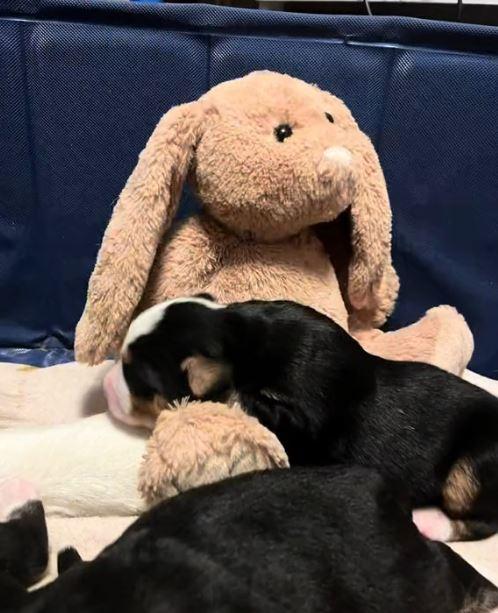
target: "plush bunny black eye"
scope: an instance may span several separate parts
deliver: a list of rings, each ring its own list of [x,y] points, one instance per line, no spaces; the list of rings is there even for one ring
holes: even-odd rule
[[[277,126],[274,131],[276,139],[280,142],[282,142],[287,138],[291,136],[293,132],[291,126],[287,124],[282,124],[278,126]]]
[[[327,119],[330,123],[334,123],[334,119],[333,117],[330,113],[326,112],[325,111],[325,115]]]

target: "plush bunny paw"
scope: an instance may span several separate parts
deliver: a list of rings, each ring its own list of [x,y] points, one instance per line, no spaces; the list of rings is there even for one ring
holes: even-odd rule
[[[474,348],[474,342],[472,333],[465,319],[455,308],[448,305],[442,305],[428,310],[424,318],[418,322],[422,336],[433,337],[434,346],[432,358],[429,362],[457,375],[461,375],[470,361]]]

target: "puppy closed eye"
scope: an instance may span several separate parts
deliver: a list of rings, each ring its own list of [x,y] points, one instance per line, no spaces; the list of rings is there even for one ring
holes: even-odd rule
[[[330,113],[326,112],[325,111],[325,116],[330,123],[334,123],[334,119],[332,115]]]

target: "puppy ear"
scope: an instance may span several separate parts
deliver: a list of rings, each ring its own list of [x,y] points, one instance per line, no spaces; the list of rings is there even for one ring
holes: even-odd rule
[[[141,154],[137,165],[122,192],[108,224],[89,285],[86,307],[76,331],[76,356],[78,360],[92,364],[100,362],[113,350],[118,348],[144,290],[158,245],[172,221],[177,208],[183,182],[188,172],[195,147],[200,137],[204,115],[204,104],[198,101],[174,107],[162,117]]]
[[[187,373],[189,385],[193,395],[198,398],[202,398],[211,393],[228,385],[231,379],[231,369],[229,365],[221,361],[212,359],[201,355],[197,355],[186,358],[182,363],[180,368]]]

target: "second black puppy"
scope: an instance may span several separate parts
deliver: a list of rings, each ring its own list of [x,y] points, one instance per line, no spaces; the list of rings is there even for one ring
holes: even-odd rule
[[[414,507],[433,505],[441,507],[453,521],[435,515],[420,529],[431,537],[441,540],[462,540],[488,536],[498,530],[498,399],[459,378],[427,364],[389,361],[369,354],[341,328],[328,318],[307,307],[284,301],[270,302],[252,301],[224,307],[203,296],[166,302],[144,312],[132,323],[122,350],[122,378],[114,383],[114,399],[122,413],[147,412],[161,398],[168,402],[187,396],[216,399],[236,399],[247,412],[255,416],[279,437],[294,465],[356,464],[374,467],[407,489]],[[426,523],[423,515],[417,523]]]
[[[54,582],[28,593],[19,579],[25,577],[27,563],[0,568],[0,610],[4,613],[405,613],[497,613],[498,591],[446,545],[425,541],[410,521],[409,510],[375,471],[363,468],[330,468],[279,470],[252,473],[195,489],[158,504],[132,524],[117,541],[106,548],[93,561],[81,562],[75,550],[66,550],[59,558],[60,575]],[[34,527],[23,519],[17,530],[17,537],[10,531],[6,536],[12,558],[23,561],[25,531],[31,535]],[[36,525],[40,538],[30,541],[40,560],[47,552],[44,522]],[[0,535],[10,527],[11,521],[0,525]]]

